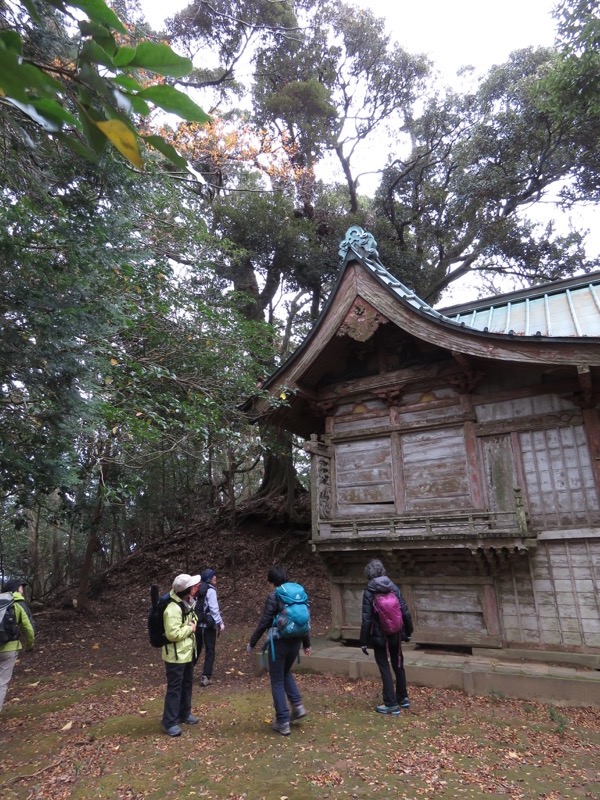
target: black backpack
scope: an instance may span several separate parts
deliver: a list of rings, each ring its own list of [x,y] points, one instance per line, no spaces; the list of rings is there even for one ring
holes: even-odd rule
[[[215,623],[214,619],[206,606],[206,598],[207,592],[210,587],[209,583],[203,581],[200,584],[196,597],[195,611],[198,618],[198,625],[210,629],[215,628]]]
[[[11,641],[15,641],[19,639],[20,630],[16,620],[16,610],[14,598],[11,592],[0,593],[0,646],[5,644]]]
[[[167,606],[171,602],[175,602],[168,592],[160,596],[158,586],[152,584],[151,591],[151,604],[148,614],[148,627],[149,639],[152,646],[157,647],[161,647],[170,643],[165,634],[164,625],[164,612]],[[184,611],[183,604],[179,603],[182,615],[182,622],[184,618]]]

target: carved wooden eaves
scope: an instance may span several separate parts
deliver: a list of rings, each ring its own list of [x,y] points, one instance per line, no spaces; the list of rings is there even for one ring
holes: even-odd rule
[[[374,394],[388,406],[390,407],[399,404],[406,391],[407,386],[395,386],[393,387],[388,387],[374,390]]]
[[[361,297],[357,296],[350,309],[347,313],[337,332],[338,336],[348,335],[353,339],[360,342],[366,342],[377,330],[382,325],[389,322],[388,318],[375,309],[372,305],[365,301]]]
[[[318,417],[325,417],[333,413],[338,405],[338,401],[336,400],[321,401],[307,400],[307,403],[311,412]]]
[[[459,393],[471,393],[480,384],[485,377],[485,373],[475,368],[471,359],[464,354],[456,351],[452,351],[452,356],[454,360],[461,368],[460,372],[446,378],[449,384],[453,386]]]

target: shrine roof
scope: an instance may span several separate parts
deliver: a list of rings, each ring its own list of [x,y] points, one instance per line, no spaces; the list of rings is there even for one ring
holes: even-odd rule
[[[340,392],[351,392],[357,349],[378,333],[380,327],[391,324],[424,355],[420,368],[414,367],[417,362],[403,363],[397,368],[360,375],[377,395],[391,381],[411,380],[410,369],[415,369],[419,381],[428,370],[428,360],[433,352],[445,351],[467,378],[488,362],[511,362],[513,365],[559,365],[567,369],[576,369],[582,388],[589,395],[592,390],[592,369],[596,375],[600,367],[600,272],[439,310],[429,305],[388,271],[380,261],[374,237],[356,225],[348,230],[339,250],[341,266],[338,278],[314,326],[297,348],[279,368],[262,382],[261,389],[271,397],[249,398],[243,409],[256,419],[268,417],[278,425],[306,437],[320,429],[323,419],[321,405],[338,397],[331,387],[342,381]],[[388,338],[386,326],[383,330],[382,340]]]
[[[391,292],[423,313],[441,321],[478,332],[514,336],[523,336],[569,338],[600,337],[600,273],[589,274],[437,310],[427,304],[399,280],[390,274],[379,260],[375,242],[372,235],[355,226],[349,229],[340,247],[340,254],[344,263],[357,256],[362,265],[386,285]]]

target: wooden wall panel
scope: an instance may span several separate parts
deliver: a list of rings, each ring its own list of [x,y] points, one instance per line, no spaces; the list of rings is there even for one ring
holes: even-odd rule
[[[516,512],[516,506],[515,487],[519,486],[511,438],[510,434],[481,437],[480,442],[486,489],[487,501],[487,507],[494,512]]]
[[[480,600],[478,587],[460,586],[445,586],[413,585],[415,610],[419,631],[426,629],[460,632],[461,636],[468,637],[469,632],[481,635],[487,635],[487,630],[483,620],[483,611]]]
[[[401,434],[401,445],[403,465],[405,504],[405,511],[459,509],[472,507],[471,494],[468,475],[467,460],[463,431],[462,427],[458,428],[426,430]]]
[[[578,426],[523,432],[518,434],[529,514],[534,524],[546,528],[595,523],[600,521],[600,506],[584,426]]]
[[[401,408],[399,409],[398,418],[400,424],[407,425],[422,423],[426,422],[438,424],[442,421],[448,419],[454,421],[460,410],[458,404],[453,403],[445,406],[438,405],[435,409],[425,407],[410,411],[405,411]]]
[[[355,431],[361,431],[379,428],[386,428],[390,426],[389,414],[387,414],[376,417],[372,416],[355,419],[342,418],[340,421],[334,419],[333,434],[347,433],[351,433]]]
[[[354,626],[360,629],[362,616],[362,597],[365,586],[364,583],[360,586],[346,584],[341,587],[341,595],[343,602],[344,613],[343,626]]]
[[[360,516],[392,514],[396,511],[390,436],[385,437],[335,444],[335,491],[338,516],[345,517],[354,515]]]
[[[542,542],[529,561],[525,559],[512,565],[511,570],[498,577],[497,584],[503,639],[512,644],[531,644],[562,649],[576,648],[582,650],[600,648],[600,540],[571,539]]]
[[[498,402],[489,403],[481,402],[476,405],[477,422],[484,423],[502,420],[508,420],[555,412],[572,410],[574,406],[573,402],[565,398],[561,398],[555,394],[544,394],[508,399]]]
[[[333,416],[337,417],[361,414],[373,412],[381,412],[388,413],[388,408],[384,402],[378,399],[366,399],[360,402],[353,401],[349,402],[342,402],[336,406],[333,412]]]

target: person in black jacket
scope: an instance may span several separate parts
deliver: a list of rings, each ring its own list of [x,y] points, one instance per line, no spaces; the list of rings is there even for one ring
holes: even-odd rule
[[[401,714],[401,708],[408,709],[410,704],[407,692],[406,677],[401,646],[401,639],[408,641],[413,631],[413,624],[408,607],[397,585],[388,578],[383,564],[379,559],[374,559],[365,566],[364,574],[368,581],[362,600],[362,618],[360,634],[360,644],[364,654],[368,653],[367,646],[372,648],[381,676],[383,687],[383,704],[376,707],[378,713],[397,715]],[[401,606],[403,626],[401,633],[387,635],[382,631],[377,615],[373,607],[373,601],[376,594],[386,594],[393,591]],[[395,689],[388,659],[388,651],[396,681]]]
[[[274,618],[281,612],[282,606],[274,590],[288,580],[286,570],[281,566],[273,566],[268,573],[268,580],[274,588],[267,596],[263,612],[246,648],[250,654],[265,631],[269,630],[269,639],[267,643],[268,662],[271,687],[276,716],[272,723],[272,729],[283,735],[291,734],[290,721],[298,720],[306,715],[306,710],[302,702],[302,698],[291,670],[302,646],[305,654],[310,657],[310,636],[287,638],[273,638],[271,643]],[[288,699],[291,705],[291,714],[288,706]]]

